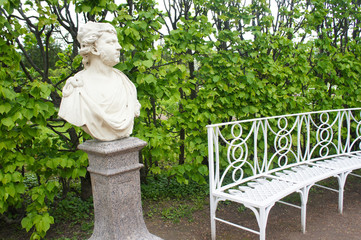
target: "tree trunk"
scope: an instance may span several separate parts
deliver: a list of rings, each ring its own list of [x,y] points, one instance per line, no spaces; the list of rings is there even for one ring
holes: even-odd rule
[[[91,183],[90,174],[88,171],[85,176],[80,178],[81,180],[81,194],[80,192],[81,199],[85,201],[85,200],[89,199],[92,195],[92,188]]]
[[[180,144],[181,142],[180,148],[179,161],[179,165],[183,165],[185,161],[185,148],[184,144],[185,136],[185,129],[183,128],[181,128],[180,133]]]
[[[140,170],[140,177],[141,183],[147,184],[145,183],[147,183],[147,177],[149,169],[148,166],[146,158],[144,162],[143,158],[142,151],[140,151],[139,156],[139,163],[143,164],[144,165]]]

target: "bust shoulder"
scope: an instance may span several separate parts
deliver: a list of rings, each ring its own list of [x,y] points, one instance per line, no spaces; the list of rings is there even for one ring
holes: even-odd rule
[[[121,71],[119,69],[113,68],[115,73],[121,77],[129,82],[131,82],[129,78]]]
[[[125,77],[125,74],[121,71],[119,69],[113,68],[113,70],[114,72],[123,76],[124,75]]]
[[[84,75],[85,69],[82,70],[76,73],[73,77],[82,77]]]
[[[83,82],[82,78],[83,72],[82,70],[81,72],[79,72],[73,76],[68,78],[65,85],[63,89],[63,97],[67,97],[72,94],[75,88],[77,88],[82,87],[84,83]]]

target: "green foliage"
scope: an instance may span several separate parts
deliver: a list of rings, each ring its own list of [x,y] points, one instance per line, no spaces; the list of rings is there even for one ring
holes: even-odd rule
[[[21,226],[28,231],[32,231],[31,239],[39,239],[44,238],[54,220],[48,210],[49,205],[62,190],[66,190],[63,183],[70,179],[76,179],[86,174],[87,157],[81,152],[70,149],[53,129],[52,119],[56,119],[57,111],[55,106],[56,95],[54,95],[56,83],[61,79],[49,75],[49,68],[54,66],[54,61],[48,58],[48,52],[54,50],[49,44],[51,39],[44,32],[45,26],[53,23],[53,18],[49,15],[51,22],[39,17],[39,22],[29,31],[19,24],[18,19],[7,17],[11,20],[6,22],[5,17],[1,16],[0,21],[2,54],[0,54],[1,70],[0,95],[0,117],[1,121],[0,130],[0,213],[6,215],[9,208],[18,210],[20,214],[25,211],[25,215],[21,221]],[[15,47],[16,41],[21,47],[19,37],[24,37],[24,44],[28,54],[25,62]],[[37,4],[39,16],[50,14],[49,9]],[[40,48],[39,53],[35,49],[45,46],[50,47],[45,50]],[[9,14],[10,10],[0,8],[2,12]],[[35,32],[40,39],[34,40]],[[61,126],[66,131],[70,126]],[[11,0],[10,5],[19,3]],[[30,181],[29,177],[37,181]],[[45,59],[49,61],[38,62]],[[48,79],[53,78],[53,82]]]
[[[185,217],[189,219],[189,221],[193,221],[192,217],[192,213],[193,213],[195,209],[189,205],[186,204],[182,205],[182,204],[175,207],[171,206],[173,207],[166,208],[162,210],[162,218],[166,220],[170,220],[176,223],[180,221],[180,218],[184,218]]]
[[[81,224],[83,220],[87,219],[91,216],[93,207],[93,203],[92,198],[87,199],[89,200],[84,201],[78,196],[74,193],[70,193],[67,197],[67,198],[62,200],[54,206],[52,206],[51,214],[55,216],[55,223],[59,223],[64,221],[71,222],[71,225],[80,224]]]
[[[87,156],[75,148],[88,137],[85,133],[58,118],[57,113],[65,80],[81,69],[81,58],[78,54],[79,44],[76,39],[77,25],[74,16],[87,21],[109,21],[116,27],[121,47],[121,61],[116,67],[125,73],[137,85],[138,97],[142,105],[141,116],[135,120],[134,135],[149,143],[142,153],[145,172],[150,183],[142,186],[143,198],[152,199],[171,197],[177,198],[207,191],[200,184],[205,184],[207,175],[207,146],[206,125],[210,123],[315,110],[350,107],[359,107],[361,98],[360,90],[361,60],[361,8],[355,1],[327,0],[297,1],[285,1],[273,6],[263,0],[254,0],[244,6],[244,1],[202,0],[183,0],[178,10],[166,4],[165,11],[161,12],[154,0],[134,0],[117,6],[114,1],[92,0],[58,1],[51,0],[31,1],[4,0],[0,6],[0,185],[0,214],[9,215],[9,208],[26,212],[21,225],[33,233],[32,239],[42,239],[55,219],[51,216],[58,213],[49,210],[53,203],[65,208],[60,201],[70,190],[70,181],[86,176]],[[167,219],[180,214],[170,208],[164,215]],[[65,203],[76,208],[82,207],[70,196],[71,202]],[[70,13],[69,9],[75,9],[77,13]],[[181,212],[188,211],[186,206]]]
[[[191,180],[187,185],[179,183],[176,179],[172,178],[168,179],[163,174],[154,178],[149,178],[147,184],[142,184],[141,186],[143,202],[151,202],[152,208],[145,211],[147,217],[151,218],[156,215],[165,220],[171,221],[176,223],[185,218],[190,222],[193,221],[193,212],[203,209],[208,197],[207,197],[209,189],[208,185],[201,185]]]
[[[187,185],[179,183],[175,178],[167,178],[164,174],[153,177],[149,177],[147,184],[141,184],[142,200],[154,200],[156,201],[164,199],[193,199],[197,197],[203,197],[207,195],[209,189],[207,185],[201,185],[194,181],[190,181]]]

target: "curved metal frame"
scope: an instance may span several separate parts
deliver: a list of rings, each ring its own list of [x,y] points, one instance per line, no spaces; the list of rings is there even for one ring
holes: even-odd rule
[[[242,198],[242,194],[252,191],[263,184],[261,179],[268,184],[266,178],[295,183],[285,190],[287,195],[293,192],[299,192],[301,200],[301,206],[284,203],[301,209],[301,231],[306,232],[306,209],[309,190],[316,182],[332,176],[338,178],[339,190],[333,190],[339,192],[339,212],[342,214],[344,186],[348,175],[356,168],[361,168],[361,157],[357,157],[360,163],[349,167],[341,168],[332,166],[351,160],[346,156],[352,156],[356,158],[355,153],[361,152],[361,108],[353,108],[284,115],[208,125],[208,139],[211,219],[212,239],[216,239],[216,220],[223,222],[260,235],[260,239],[265,239],[267,221],[269,212],[275,203],[285,196],[285,193],[272,196],[277,200],[271,201],[267,199],[263,201]],[[254,212],[259,226],[259,232],[216,217],[217,202],[229,199],[241,203]],[[303,169],[305,174],[310,174],[309,178],[305,177],[305,180],[299,180],[296,175]],[[314,175],[310,172],[316,169],[324,171],[323,175]],[[227,166],[222,168],[226,160]]]

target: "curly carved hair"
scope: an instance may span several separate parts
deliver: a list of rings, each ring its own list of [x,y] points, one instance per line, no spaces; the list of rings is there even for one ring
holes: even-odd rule
[[[115,29],[111,24],[107,23],[101,23],[89,22],[79,28],[78,34],[77,38],[79,42],[81,47],[80,48],[79,53],[83,58],[82,62],[84,66],[84,68],[86,68],[90,65],[89,54],[91,54],[92,49],[96,48],[95,47],[95,42],[101,37],[104,32],[107,32],[117,34]]]

